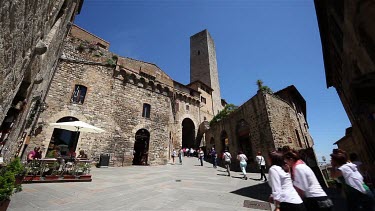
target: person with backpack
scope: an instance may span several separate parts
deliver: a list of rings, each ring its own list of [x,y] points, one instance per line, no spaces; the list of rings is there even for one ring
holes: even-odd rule
[[[228,173],[228,176],[230,176],[230,171],[231,159],[232,157],[230,153],[226,148],[225,151],[223,154],[222,159],[224,160],[224,164],[226,169]]]
[[[256,161],[259,167],[261,175],[261,178],[258,180],[262,180],[264,176],[264,181],[267,182],[267,178],[265,174],[266,167],[266,163],[264,157],[262,156],[260,150],[257,154],[256,159]]]

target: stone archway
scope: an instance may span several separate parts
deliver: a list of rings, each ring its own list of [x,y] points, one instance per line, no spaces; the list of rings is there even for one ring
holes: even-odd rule
[[[75,156],[75,153],[79,138],[80,132],[77,132],[71,131],[55,128],[53,131],[47,150],[46,157],[53,157],[52,153],[54,149],[59,148],[59,150],[62,156]],[[57,121],[57,123],[61,122],[65,122],[78,121],[80,120],[76,118],[71,116],[68,116],[61,118]]]
[[[236,127],[236,133],[239,146],[239,150],[243,152],[249,159],[249,161],[253,160],[249,158],[254,158],[249,134],[250,134],[250,128],[248,123],[243,119],[239,121],[238,120]]]
[[[139,129],[136,133],[135,135],[135,139],[133,155],[133,165],[148,165],[148,152],[149,148],[150,134],[148,130],[146,129]]]
[[[195,148],[197,147],[195,141],[195,126],[193,121],[189,118],[185,118],[182,122],[182,148]]]
[[[221,151],[224,151],[226,148],[229,152],[229,141],[227,132],[224,129],[221,133],[220,138],[221,147]]]

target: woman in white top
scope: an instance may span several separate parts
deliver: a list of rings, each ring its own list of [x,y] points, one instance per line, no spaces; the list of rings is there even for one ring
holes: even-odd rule
[[[301,160],[300,155],[295,150],[290,150],[284,153],[284,160],[287,165],[291,168],[291,173],[293,184],[297,191],[303,199],[305,206],[308,211],[330,211],[333,209],[333,205],[332,201],[328,198],[326,194],[320,185],[314,173],[309,166],[308,166]]]
[[[238,155],[237,156],[237,160],[241,161],[240,162],[240,167],[242,171],[244,176],[243,179],[247,180],[248,179],[246,173],[247,161],[248,159],[245,154],[244,155],[242,151],[239,151]]]
[[[271,166],[269,170],[269,184],[272,190],[271,196],[275,204],[275,211],[304,211],[306,210],[302,200],[295,189],[294,189],[290,175],[287,171],[288,171],[288,167],[285,165],[282,152],[272,151],[269,155]]]
[[[172,154],[173,165],[175,162],[175,158],[177,155],[176,151],[177,150],[173,149]]]
[[[348,163],[348,157],[345,151],[338,149],[334,149],[331,155],[331,163],[332,167],[331,176],[333,178],[337,178],[343,185],[343,189],[345,193],[347,202],[348,210],[355,211],[359,210],[368,211],[374,210],[374,197],[372,193],[364,182],[362,176],[354,163]]]

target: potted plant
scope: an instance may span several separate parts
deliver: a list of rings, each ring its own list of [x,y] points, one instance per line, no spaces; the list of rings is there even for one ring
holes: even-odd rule
[[[58,170],[60,166],[61,165],[57,162],[55,162],[48,167],[51,168],[51,170],[52,170],[50,175],[45,175],[45,180],[55,180],[59,179]]]
[[[79,176],[79,179],[84,180],[91,179],[91,175],[89,174],[90,168],[90,164],[88,163],[80,163],[78,167],[78,171],[82,170],[81,171],[83,172],[78,172]]]
[[[0,210],[6,210],[10,202],[10,197],[16,192],[22,191],[21,184],[16,184],[15,173],[16,172],[10,171],[6,168],[8,167],[5,167],[0,170]]]
[[[13,172],[15,176],[16,184],[21,184],[26,174],[26,169],[22,163],[21,162],[19,158],[18,157],[14,159],[6,166],[7,171],[9,171]]]

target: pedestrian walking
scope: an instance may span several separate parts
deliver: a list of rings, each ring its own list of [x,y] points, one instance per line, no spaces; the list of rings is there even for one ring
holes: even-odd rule
[[[204,153],[202,149],[203,148],[199,148],[198,154],[198,158],[200,161],[202,167],[203,165]]]
[[[184,152],[182,148],[179,150],[179,154],[178,155],[180,164],[182,165],[182,158],[184,154]]]
[[[211,151],[211,155],[210,153],[212,159],[213,167],[213,168],[217,168],[217,153],[214,147],[212,147]]]
[[[260,151],[257,153],[256,160],[256,161],[260,170],[261,176],[260,180],[261,180],[264,178],[265,183],[267,180],[267,178],[265,174],[266,167],[266,163],[265,160]]]
[[[177,154],[176,155],[176,151],[177,150],[173,149],[172,154],[172,160],[174,165],[175,161],[175,158]]]
[[[194,151],[196,151],[192,148],[191,147],[189,153],[190,151],[190,157],[193,157],[194,155]]]
[[[356,165],[348,162],[348,158],[347,153],[343,150],[338,149],[334,149],[331,155],[331,162],[332,168],[331,173],[331,177],[338,179],[342,183],[343,189],[345,193],[348,210],[355,211],[370,211],[374,210],[374,197],[371,191],[368,186],[364,182],[362,176],[358,170]]]
[[[190,149],[188,148],[186,148],[186,154],[188,158],[190,155],[190,151],[189,153]]]
[[[269,155],[271,166],[269,170],[269,184],[272,190],[272,194],[270,196],[271,201],[273,201],[275,205],[275,211],[306,211],[306,209],[301,198],[293,186],[291,177],[289,173],[289,167],[285,164],[282,152],[272,151]]]
[[[226,149],[224,153],[223,154],[222,159],[224,160],[224,164],[228,174],[229,177],[230,175],[230,168],[232,156],[231,156],[230,152]]]
[[[248,179],[246,173],[247,161],[248,159],[246,155],[242,153],[244,152],[240,151],[239,151],[237,156],[237,160],[241,161],[240,162],[240,167],[242,172],[244,176],[243,175],[243,179],[247,180]]]
[[[299,153],[293,150],[288,150],[290,151],[284,152],[284,160],[287,165],[291,168],[291,177],[295,188],[302,198],[305,205],[307,211],[331,211],[333,208],[333,204],[331,200],[324,191],[320,185],[314,173],[311,168],[304,163],[301,159]]]

